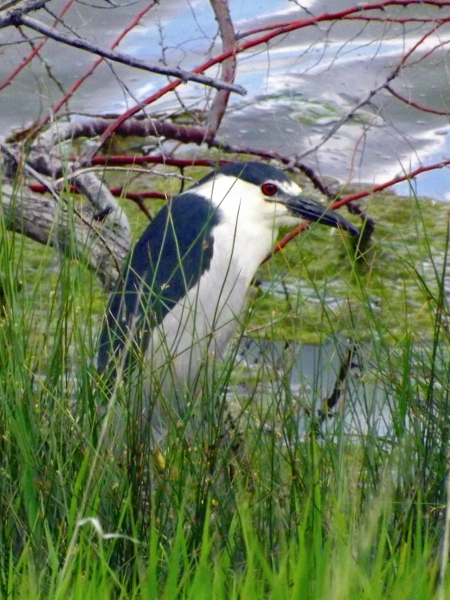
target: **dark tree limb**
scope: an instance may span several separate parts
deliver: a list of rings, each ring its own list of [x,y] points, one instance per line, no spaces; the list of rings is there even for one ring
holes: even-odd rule
[[[46,3],[50,2],[50,0],[8,0],[4,3],[0,4],[0,28],[2,28],[16,24],[16,20],[21,18],[21,16],[27,13],[38,10],[44,7]]]
[[[101,47],[82,38],[63,34],[39,21],[27,16],[18,15],[12,23],[17,26],[24,25],[50,38],[65,44],[103,57],[122,64],[161,75],[172,76],[184,82],[191,81],[199,83],[203,85],[215,88],[228,90],[242,95],[246,95],[246,90],[241,86],[231,84],[224,81],[216,80],[207,76],[174,68],[166,67],[156,64],[150,64],[125,54],[112,50]]]

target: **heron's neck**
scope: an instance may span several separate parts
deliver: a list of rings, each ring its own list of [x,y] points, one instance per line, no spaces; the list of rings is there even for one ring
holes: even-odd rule
[[[257,224],[250,227],[248,223],[244,226],[240,225],[240,220],[235,224],[229,221],[220,224],[214,234],[215,241],[214,246],[214,251],[221,255],[217,257],[222,264],[222,269],[226,269],[232,277],[238,277],[245,280],[246,284],[248,285],[265,257],[272,248],[275,237],[275,232],[267,227],[262,227]]]

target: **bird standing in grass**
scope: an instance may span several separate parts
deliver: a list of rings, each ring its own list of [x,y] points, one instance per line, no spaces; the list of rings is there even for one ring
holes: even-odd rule
[[[280,226],[295,226],[301,218],[340,228],[356,236],[359,232],[344,218],[304,195],[299,187],[277,168],[257,162],[227,164],[213,171],[185,192],[174,197],[157,215],[144,232],[132,251],[110,300],[100,338],[97,367],[111,385],[119,377],[134,389],[132,397],[140,399],[144,421],[149,427],[154,443],[158,443],[164,435],[169,420],[181,421],[203,378],[226,353],[231,337],[239,325],[250,283],[262,261],[272,247]]]

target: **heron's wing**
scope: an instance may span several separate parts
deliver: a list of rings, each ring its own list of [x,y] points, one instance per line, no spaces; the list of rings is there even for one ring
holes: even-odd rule
[[[97,361],[97,368],[100,373],[107,371],[109,376],[115,376],[118,360],[124,360],[124,369],[129,369],[135,358],[143,352],[148,343],[150,332],[195,284],[210,265],[214,249],[213,228],[219,223],[219,214],[206,199],[188,192],[176,197],[157,214],[134,247],[110,300],[101,331]],[[121,359],[125,347],[126,355]]]

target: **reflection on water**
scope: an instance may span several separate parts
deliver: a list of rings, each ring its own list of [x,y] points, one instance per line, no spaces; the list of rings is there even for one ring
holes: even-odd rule
[[[448,382],[449,366],[445,348],[436,353],[424,346],[411,348],[399,356],[394,349],[365,342],[355,348],[347,340],[332,337],[323,345],[293,343],[289,344],[244,338],[240,345],[236,360],[239,383],[229,389],[229,399],[245,406],[248,398],[248,413],[254,409],[265,416],[264,426],[276,429],[287,409],[291,410],[298,427],[300,439],[305,439],[310,434],[312,426],[320,436],[337,437],[344,435],[346,440],[353,441],[369,436],[380,438],[389,445],[406,432],[422,432],[443,411],[447,414],[447,393],[442,384]],[[340,382],[343,365],[347,359],[349,365]],[[326,409],[335,394],[331,410]],[[274,412],[270,413],[270,405],[276,405]]]

